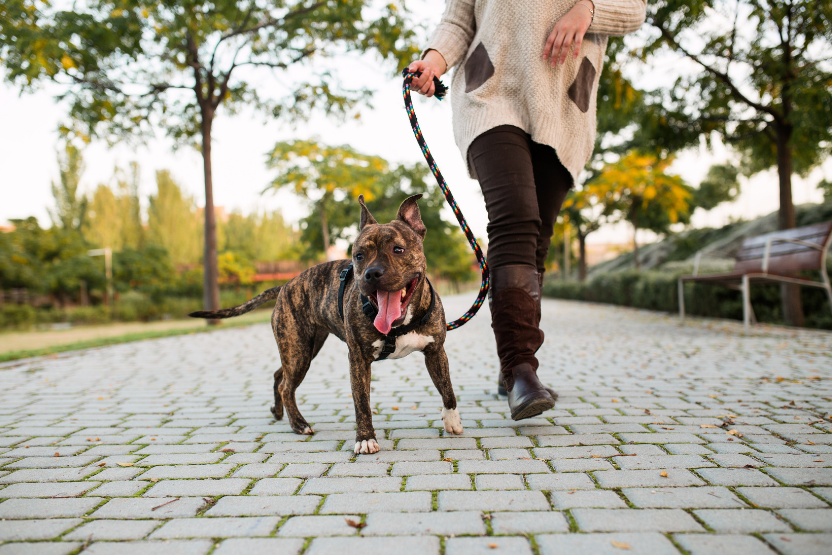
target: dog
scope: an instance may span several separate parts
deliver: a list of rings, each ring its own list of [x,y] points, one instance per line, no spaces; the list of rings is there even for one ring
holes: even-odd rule
[[[443,401],[441,416],[446,432],[459,435],[463,430],[450,377],[448,359],[444,349],[446,322],[441,301],[427,278],[423,242],[427,229],[422,221],[417,201],[423,196],[418,194],[405,199],[400,206],[395,220],[387,224],[379,224],[366,207],[363,196],[358,199],[361,209],[359,234],[352,246],[352,260],[338,260],[317,265],[305,271],[284,285],[270,289],[239,306],[212,312],[202,311],[191,313],[191,317],[211,319],[229,318],[243,314],[272,299],[276,301],[271,321],[282,365],[274,374],[274,405],[270,410],[277,420],[282,420],[284,407],[291,427],[298,435],[315,433],[297,408],[295,393],[306,375],[312,361],[331,334],[346,342],[349,349],[350,379],[356,417],[355,453],[370,454],[380,450],[374,431],[370,401],[371,363],[382,360],[402,358],[415,351],[423,352],[428,372]]]

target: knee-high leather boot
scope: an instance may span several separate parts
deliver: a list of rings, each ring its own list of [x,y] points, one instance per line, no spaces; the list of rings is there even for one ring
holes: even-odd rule
[[[536,320],[538,328],[542,318],[541,297],[538,293],[536,300],[537,307],[536,310]],[[498,382],[498,395],[507,395],[508,393],[503,385],[502,374],[502,367],[498,373],[497,384]],[[536,272],[538,284],[538,291],[542,293],[543,276],[543,272]],[[558,393],[553,389],[544,385],[546,390],[554,400],[558,400]],[[489,293],[489,307],[491,306],[492,298],[490,290]]]
[[[554,407],[554,400],[536,376],[538,364],[535,354],[543,342],[543,333],[539,327],[539,300],[540,290],[537,273],[533,266],[521,265],[511,265],[491,269],[490,303],[492,315],[492,328],[494,332],[501,366],[501,382],[507,391],[512,418],[518,420],[532,417]]]

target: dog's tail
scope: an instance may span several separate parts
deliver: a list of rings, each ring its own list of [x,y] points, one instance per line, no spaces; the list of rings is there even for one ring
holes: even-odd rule
[[[241,305],[231,308],[214,311],[197,311],[189,314],[189,317],[211,319],[222,319],[234,317],[250,312],[262,304],[277,297],[280,288],[279,286],[267,290]]]

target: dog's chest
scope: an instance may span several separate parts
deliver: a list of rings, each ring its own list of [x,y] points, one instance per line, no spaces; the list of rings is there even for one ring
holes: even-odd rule
[[[405,357],[415,351],[422,351],[426,346],[434,341],[434,337],[418,334],[414,331],[396,338],[396,350],[388,356],[387,359],[396,359]],[[380,339],[371,344],[374,348],[373,355],[374,359],[378,359],[385,341]]]

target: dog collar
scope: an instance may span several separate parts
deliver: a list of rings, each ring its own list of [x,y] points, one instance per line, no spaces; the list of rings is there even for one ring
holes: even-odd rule
[[[425,314],[418,320],[407,325],[394,328],[384,337],[384,344],[380,353],[376,360],[384,360],[395,351],[396,338],[407,334],[424,325],[428,322],[435,307],[435,293],[431,283],[426,276],[426,280],[429,286],[431,297],[430,304]],[[338,307],[340,316],[343,322],[344,317],[343,308],[343,299],[347,281],[354,273],[353,263],[352,262],[340,272],[339,278]],[[362,294],[360,298],[362,305],[362,310],[367,317],[373,320],[378,313],[377,309],[368,298]]]

